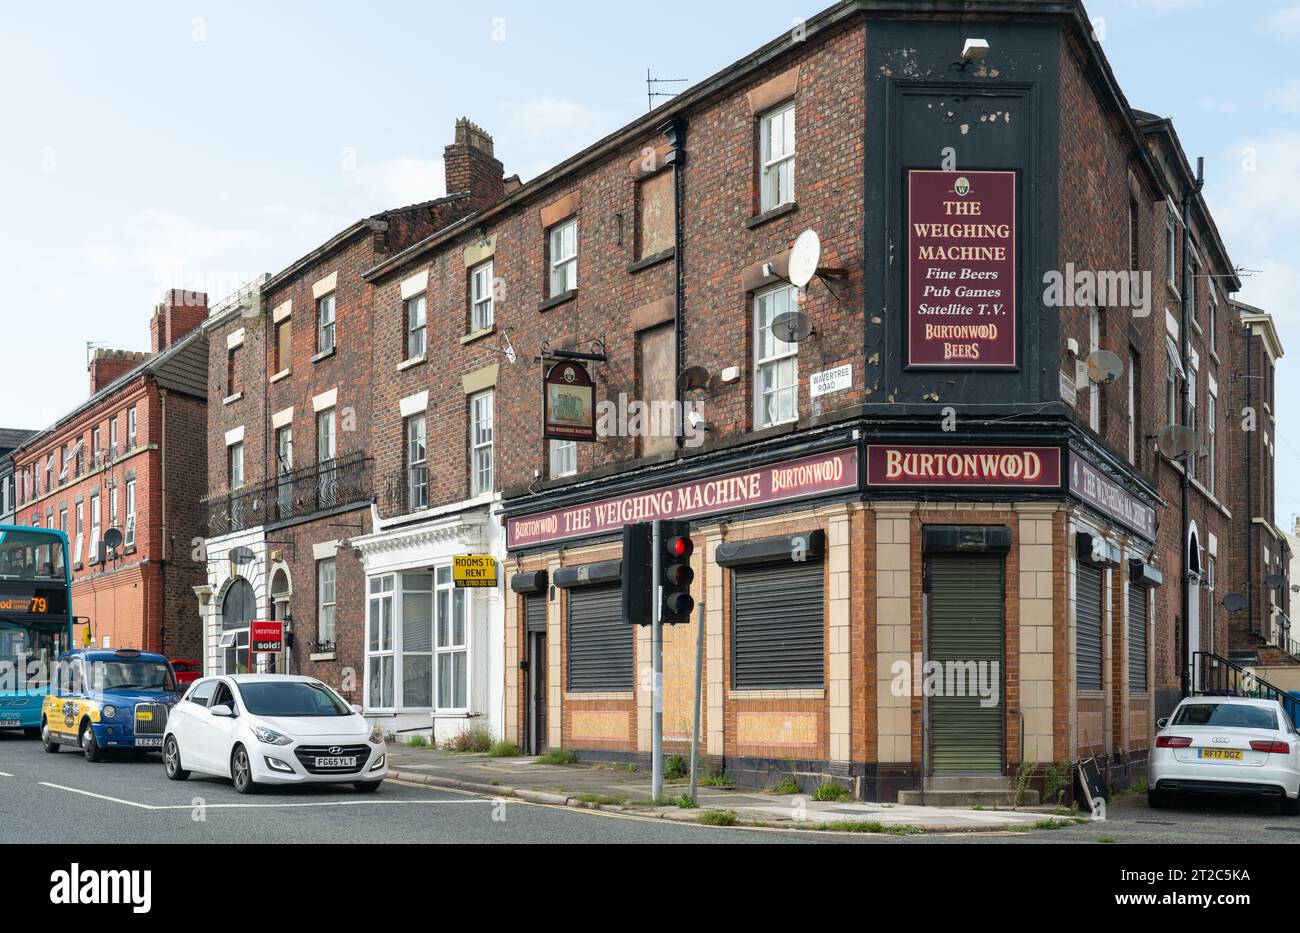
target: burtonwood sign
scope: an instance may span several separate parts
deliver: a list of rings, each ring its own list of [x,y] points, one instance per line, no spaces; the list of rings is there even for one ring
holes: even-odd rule
[[[544,378],[543,393],[544,428],[543,433],[545,439],[586,441],[596,441],[594,384],[585,366],[564,360],[551,366]]]
[[[1016,173],[1009,171],[977,171],[957,172],[913,170],[908,173],[907,241],[908,245],[907,280],[908,366],[974,369],[1017,366],[1016,301]]]
[[[597,502],[508,519],[507,548],[514,549],[615,531],[625,524],[662,518],[687,519],[855,489],[859,488],[858,455],[852,448],[735,472],[703,480],[602,500]]]
[[[1069,490],[1071,494],[1151,541],[1155,541],[1156,523],[1156,510],[1142,502],[1081,458],[1071,452],[1069,459]]]
[[[868,485],[880,487],[931,487],[1028,488],[1059,489],[1061,485],[1061,451],[1054,447],[1022,447],[914,446],[868,445]]]

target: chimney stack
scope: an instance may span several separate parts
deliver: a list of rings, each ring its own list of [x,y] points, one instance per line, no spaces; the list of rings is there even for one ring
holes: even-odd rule
[[[90,394],[93,395],[147,359],[150,355],[142,352],[104,349],[95,349],[89,368],[90,376]]]
[[[467,118],[459,118],[455,126],[455,141],[444,149],[447,194],[469,193],[471,210],[480,211],[500,200],[504,193],[503,164],[495,158],[492,137]]]
[[[163,301],[157,305],[150,323],[152,352],[156,355],[167,349],[182,339],[202,324],[208,313],[207,295],[202,292],[171,288],[166,294]]]

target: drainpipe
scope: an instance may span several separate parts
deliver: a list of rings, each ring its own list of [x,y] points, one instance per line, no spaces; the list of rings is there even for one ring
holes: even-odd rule
[[[1246,456],[1245,471],[1245,505],[1244,514],[1245,549],[1247,568],[1246,588],[1248,620],[1248,635],[1255,635],[1254,598],[1254,566],[1252,552],[1252,514],[1254,510],[1252,497],[1251,480],[1253,445],[1248,433],[1245,445]],[[1241,331],[1245,348],[1246,370],[1246,408],[1253,409],[1253,383],[1251,345],[1251,333],[1249,327],[1243,325]]]
[[[160,387],[160,451],[161,527],[161,566],[160,570],[165,594],[166,578],[169,556],[167,509],[168,492],[167,487],[167,424],[168,418],[167,403],[168,391]],[[160,621],[160,651],[165,649],[165,615]]]
[[[1184,190],[1181,205],[1183,228],[1183,257],[1181,279],[1182,322],[1180,330],[1180,353],[1185,374],[1181,384],[1181,420],[1184,425],[1189,424],[1191,413],[1190,382],[1191,362],[1190,329],[1195,310],[1192,305],[1192,263],[1191,210],[1194,196],[1202,190],[1204,183],[1203,158],[1198,158],[1197,175],[1193,188]],[[1191,598],[1189,537],[1190,523],[1190,474],[1198,451],[1192,451],[1185,462],[1180,482],[1181,502],[1180,544],[1181,556],[1181,642],[1184,654],[1181,666],[1180,688],[1183,698],[1190,695],[1192,683],[1191,665],[1193,660],[1188,651],[1190,644],[1190,622],[1189,618]]]
[[[661,132],[666,136],[671,148],[666,158],[674,173],[674,231],[675,311],[674,397],[677,420],[675,435],[676,447],[680,451],[684,444],[684,432],[685,416],[682,403],[681,378],[685,346],[683,325],[685,297],[683,205],[684,198],[687,122],[684,115],[677,114],[661,127]]]

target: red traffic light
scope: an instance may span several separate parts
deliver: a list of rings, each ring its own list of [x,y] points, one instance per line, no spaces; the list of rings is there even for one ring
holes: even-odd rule
[[[689,557],[693,552],[693,542],[689,537],[681,536],[670,538],[667,544],[668,553],[672,556],[679,559]]]

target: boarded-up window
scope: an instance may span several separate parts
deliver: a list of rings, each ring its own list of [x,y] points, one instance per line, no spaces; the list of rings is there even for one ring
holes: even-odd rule
[[[734,689],[784,689],[815,688],[824,686],[824,599],[822,563],[809,561],[736,568],[732,574],[732,680]]]
[[[290,348],[291,324],[288,319],[275,325],[276,343],[276,371],[281,372],[290,368],[291,352]]]
[[[568,636],[568,689],[573,692],[627,691],[634,688],[634,673],[635,627],[624,622],[621,615],[621,589],[619,585],[575,588],[569,591]]]
[[[1129,691],[1135,693],[1147,692],[1147,593],[1144,588],[1128,585],[1128,619],[1129,641],[1128,666],[1129,670]]]
[[[650,257],[671,249],[674,244],[674,203],[673,170],[664,170],[637,183],[638,258]]]
[[[1077,565],[1076,584],[1076,637],[1077,689],[1082,690],[1103,690],[1102,615],[1103,578],[1101,568],[1081,563]]]
[[[638,368],[640,384],[640,399],[644,404],[641,456],[648,456],[671,451],[675,448],[675,414],[674,355],[675,351],[674,324],[668,323],[641,332],[638,336]]]

